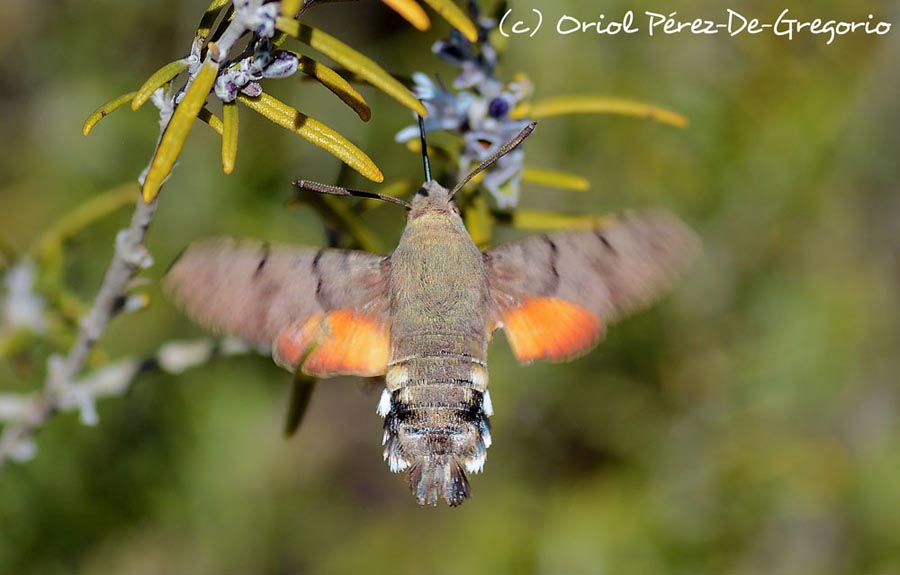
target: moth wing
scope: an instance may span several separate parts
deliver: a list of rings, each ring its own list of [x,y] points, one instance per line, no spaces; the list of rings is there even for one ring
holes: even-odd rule
[[[372,376],[384,373],[388,359],[389,325],[387,308],[388,258],[363,252],[328,249],[319,250],[260,242],[215,238],[190,245],[171,268],[164,280],[164,287],[170,298],[196,322],[217,332],[240,337],[258,346],[271,346],[277,363],[293,372],[302,361],[305,372],[322,377],[343,374]]]
[[[626,214],[595,231],[559,232],[537,236],[499,246],[484,253],[492,301],[492,319],[497,327],[503,327],[518,359],[525,362],[537,359],[566,360],[588,351],[600,340],[606,325],[648,306],[669,290],[679,272],[695,257],[700,243],[693,231],[675,216],[665,211],[654,210]]]

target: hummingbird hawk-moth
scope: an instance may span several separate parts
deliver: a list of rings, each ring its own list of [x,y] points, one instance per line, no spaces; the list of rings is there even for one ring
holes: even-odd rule
[[[482,471],[491,442],[489,417],[494,413],[488,386],[487,346],[492,332],[502,327],[517,359],[525,363],[535,360],[565,361],[587,352],[599,341],[607,325],[651,303],[670,287],[677,273],[689,262],[698,244],[692,231],[676,217],[662,210],[628,213],[595,230],[548,233],[480,251],[473,242],[452,198],[476,174],[521,143],[532,132],[532,123],[450,191],[431,179],[426,157],[426,180],[411,202],[309,182],[297,182],[301,188],[328,194],[373,196],[404,205],[408,210],[407,225],[394,252],[387,256],[357,251],[308,248],[220,238],[191,244],[166,275],[165,285],[173,300],[200,324],[271,348],[276,364],[320,378],[342,375],[384,376],[385,386],[376,411],[384,418],[384,457],[393,473],[407,471],[412,491],[420,504],[436,505],[441,498],[452,507],[461,504],[469,494],[468,475]]]

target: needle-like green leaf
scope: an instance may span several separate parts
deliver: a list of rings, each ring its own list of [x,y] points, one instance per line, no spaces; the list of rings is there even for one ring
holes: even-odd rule
[[[471,202],[465,212],[465,223],[473,241],[479,249],[486,249],[490,247],[493,233],[493,228],[495,220],[492,215],[487,201],[483,194],[474,194],[471,198]]]
[[[182,150],[186,139],[199,113],[203,107],[217,75],[219,67],[209,55],[174,112],[162,137],[152,160],[143,185],[142,194],[144,201],[148,203],[154,199],[174,166]],[[209,52],[217,52],[213,44]]]
[[[305,0],[282,0],[281,5],[281,15],[287,18],[294,18],[299,12],[302,8]]]
[[[430,19],[422,7],[414,0],[382,0],[384,4],[390,7],[419,31],[427,31],[430,27]]]
[[[527,118],[534,120],[550,117],[571,114],[616,114],[648,119],[683,128],[688,126],[689,122],[687,118],[673,111],[660,107],[648,104],[620,98],[610,98],[586,95],[587,96],[565,96],[547,99],[532,103],[526,103],[516,108],[510,115],[514,118]]]
[[[303,73],[315,79],[331,91],[352,108],[362,120],[368,122],[371,118],[371,110],[361,94],[353,88],[351,84],[329,67],[299,53],[291,52],[299,58],[298,70]]]
[[[343,66],[350,72],[356,74],[362,79],[413,111],[423,116],[427,116],[427,111],[420,101],[400,82],[373,61],[335,38],[320,30],[301,24],[296,38]]]
[[[315,390],[317,379],[302,373],[302,369],[297,369],[294,375],[286,420],[283,432],[286,438],[292,437],[296,432],[303,420],[310,402],[312,395]]]
[[[127,205],[133,205],[138,197],[139,191],[135,183],[126,183],[91,199],[70,212],[42,233],[29,249],[29,254],[39,259],[57,250],[61,250],[64,242],[106,216]]]
[[[234,170],[238,144],[238,129],[239,125],[238,108],[236,102],[223,103],[223,126],[222,159],[223,169],[225,174],[231,174]]]
[[[347,233],[359,249],[373,253],[384,253],[384,247],[377,234],[373,232],[351,208],[345,198],[339,198],[315,194],[309,194],[298,199],[309,206],[327,221]]]
[[[131,104],[132,110],[137,110],[146,103],[157,89],[170,81],[187,68],[188,65],[186,60],[182,59],[167,64],[152,74],[138,90]]]
[[[221,136],[224,136],[224,126],[222,120],[217,116],[204,107],[198,114],[198,119],[199,119],[208,125]]]
[[[212,0],[202,18],[196,34],[205,41],[209,36],[212,26],[215,22],[224,7],[230,4],[232,0]]]
[[[573,191],[586,191],[590,189],[590,182],[586,179],[580,176],[564,172],[532,167],[525,167],[522,176],[522,181],[535,184]]]
[[[28,254],[40,263],[42,288],[55,293],[63,289],[63,259],[65,251],[65,243],[72,237],[90,227],[99,220],[126,206],[134,204],[139,197],[139,190],[136,183],[127,183],[93,198],[73,210],[40,234],[36,241],[29,247]]]
[[[133,91],[119,96],[103,104],[94,111],[85,121],[82,128],[83,135],[87,136],[98,122],[120,107],[129,102],[136,96],[137,91]]]
[[[526,230],[539,230],[598,229],[609,222],[608,217],[585,215],[569,215],[545,211],[517,209],[509,215],[509,223],[514,227]]]
[[[238,101],[275,123],[299,135],[314,144],[328,151],[367,178],[376,182],[382,182],[385,177],[370,157],[341,135],[318,121],[305,115],[266,93],[262,93],[259,97],[253,98],[243,95],[238,95]]]
[[[276,20],[276,29],[290,36],[295,38],[299,35],[300,25],[299,21],[283,16],[279,16]]]
[[[462,9],[452,0],[422,0],[444,18],[445,20],[458,30],[471,42],[476,42],[478,39],[478,31],[475,25]]]

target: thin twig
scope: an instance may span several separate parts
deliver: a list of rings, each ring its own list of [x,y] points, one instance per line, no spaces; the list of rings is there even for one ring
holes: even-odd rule
[[[93,409],[93,402],[104,397],[123,396],[135,383],[139,375],[157,371],[177,375],[187,370],[207,363],[215,357],[240,355],[252,352],[252,348],[239,340],[230,338],[220,341],[206,338],[196,340],[169,342],[160,347],[154,355],[146,358],[130,357],[117,360],[65,385],[64,395],[57,397],[45,390],[35,394],[0,394],[0,422],[6,422],[6,427],[0,445],[0,464],[8,460],[24,461],[32,458],[37,450],[32,436],[54,412],[82,408],[81,418],[84,423],[90,424],[96,422],[96,413]],[[57,368],[64,369],[63,365],[57,364]],[[83,403],[88,403],[90,407],[84,408]]]
[[[129,227],[117,233],[113,257],[90,310],[80,322],[75,342],[65,357],[54,356],[49,359],[47,378],[43,389],[18,403],[8,400],[7,405],[17,405],[25,411],[20,418],[5,425],[0,436],[0,467],[8,460],[27,460],[33,456],[36,449],[33,436],[56,411],[80,410],[82,422],[91,425],[97,421],[94,401],[101,393],[94,387],[77,382],[78,375],[84,370],[93,349],[111,321],[122,309],[129,285],[140,271],[152,265],[153,260],[143,243],[157,208],[157,198],[148,203],[138,199]],[[178,96],[161,88],[154,95],[153,100],[160,112],[160,128],[157,147],[170,123]],[[240,18],[236,18],[228,26],[217,45],[224,56],[249,28]],[[189,63],[187,85],[192,82],[201,68],[199,55],[201,46],[194,44]],[[153,157],[138,179],[142,185]],[[102,369],[126,365],[122,361]],[[130,382],[132,374],[122,373],[126,380]],[[122,384],[121,394],[127,390],[127,385]]]
[[[91,351],[120,307],[130,282],[138,272],[152,265],[152,259],[143,242],[157,206],[156,200],[148,203],[138,200],[129,227],[119,232],[116,239],[113,257],[91,309],[80,323],[75,342],[65,358],[53,357],[49,363],[45,388],[34,397],[29,415],[19,423],[6,425],[0,437],[0,466],[9,458],[21,459],[23,450],[28,451],[31,437],[57,409],[64,407],[70,398],[70,387],[87,363]],[[86,399],[79,408],[90,409]]]

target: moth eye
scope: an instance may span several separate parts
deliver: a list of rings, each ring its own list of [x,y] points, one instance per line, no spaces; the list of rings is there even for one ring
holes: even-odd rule
[[[455,204],[451,204],[451,209],[456,215],[461,216],[461,212],[459,208]]]

